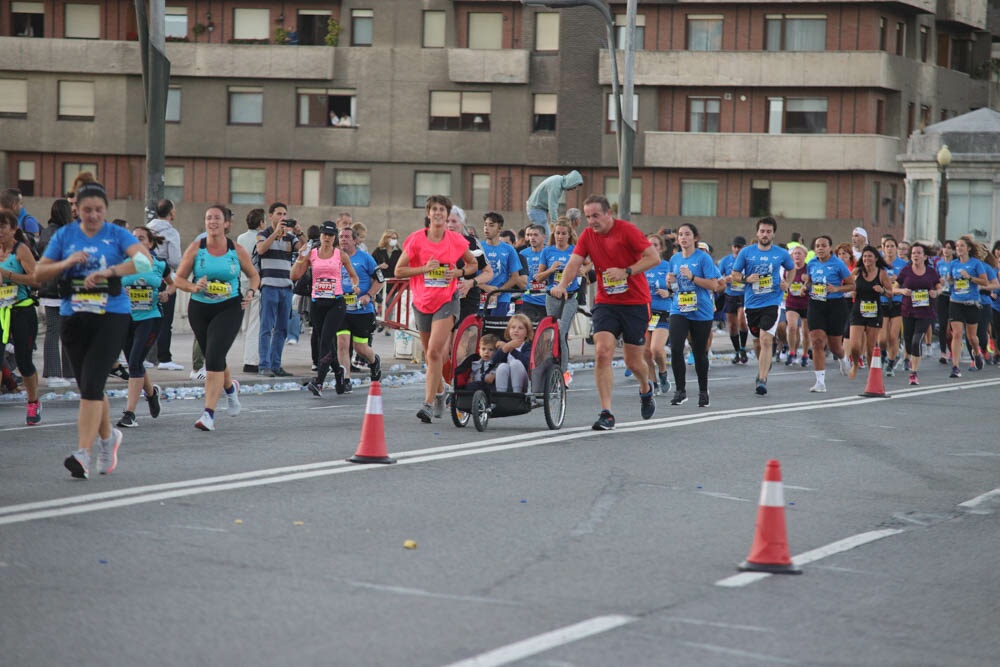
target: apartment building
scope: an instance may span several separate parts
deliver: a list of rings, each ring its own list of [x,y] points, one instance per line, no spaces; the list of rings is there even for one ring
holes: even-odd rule
[[[616,141],[604,20],[588,6],[555,11],[502,0],[342,0],[338,2],[259,2],[255,0],[167,0],[166,13],[167,54],[172,66],[167,111],[166,193],[179,204],[183,226],[193,233],[206,203],[229,202],[238,215],[273,200],[287,201],[295,216],[312,224],[347,209],[376,233],[390,226],[406,232],[422,224],[422,201],[430,193],[448,193],[476,219],[487,209],[501,210],[516,226],[524,223],[524,203],[537,181],[576,168],[585,177],[585,187],[568,195],[567,206],[577,206],[588,192],[617,193]],[[913,130],[996,102],[997,84],[990,82],[991,29],[987,0],[916,0],[833,2],[662,0],[638,2],[635,69],[636,146],[630,207],[633,220],[650,230],[692,218],[716,246],[765,212],[778,216],[787,231],[843,230],[860,223],[875,231],[903,230],[904,174],[896,159]],[[140,54],[133,1],[73,2],[0,2],[0,183],[18,184],[39,218],[80,170],[91,170],[109,187],[115,214],[142,220],[145,130]],[[619,38],[623,35],[625,2],[611,5]]]

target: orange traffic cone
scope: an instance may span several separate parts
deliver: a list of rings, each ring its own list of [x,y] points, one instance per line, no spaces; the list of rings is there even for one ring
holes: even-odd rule
[[[881,350],[876,342],[873,350],[867,382],[864,392],[858,395],[862,397],[891,397],[885,391],[884,386],[881,359]]]
[[[388,457],[384,432],[384,423],[380,382],[371,382],[367,403],[365,419],[363,423],[360,442],[356,454],[347,460],[351,462],[367,464],[372,463],[391,464],[396,462],[395,458]]]
[[[768,460],[760,497],[754,540],[747,559],[737,567],[742,571],[754,571],[781,574],[801,574],[801,569],[792,563],[787,540],[784,510],[784,499],[780,468],[780,463],[776,460]]]

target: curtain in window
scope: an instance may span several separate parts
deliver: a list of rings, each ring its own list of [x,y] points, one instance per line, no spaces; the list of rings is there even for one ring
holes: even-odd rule
[[[992,227],[992,206],[993,194],[991,180],[948,180],[948,196],[949,206],[946,229],[947,238],[955,239],[965,234],[972,234],[977,240],[985,241]]]
[[[826,47],[826,18],[789,18],[786,20],[785,51],[824,51]]]
[[[717,216],[717,203],[718,199],[717,192],[718,185],[716,181],[694,181],[686,180],[682,182],[681,199],[681,216]]]
[[[811,182],[783,182],[773,181],[771,185],[771,213],[775,216],[788,218],[811,219],[821,219],[826,217],[826,206],[827,184]]]

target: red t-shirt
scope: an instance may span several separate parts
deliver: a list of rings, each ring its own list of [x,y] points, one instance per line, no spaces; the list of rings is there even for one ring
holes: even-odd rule
[[[650,244],[642,231],[628,221],[614,219],[614,224],[607,234],[598,234],[588,227],[582,232],[573,252],[585,258],[589,257],[594,264],[598,277],[597,303],[628,305],[650,304],[651,300],[648,284],[643,272],[636,272],[625,281],[617,283],[609,281],[606,285],[604,271],[611,268],[625,268],[635,263]]]
[[[456,263],[469,249],[469,243],[465,237],[449,230],[445,230],[443,239],[435,244],[427,238],[427,229],[421,229],[407,236],[402,249],[408,255],[410,267],[421,267],[434,258],[441,264],[437,270],[424,274],[419,274],[410,278],[411,300],[413,306],[423,313],[434,313],[452,299],[457,289],[457,281],[453,279],[449,280],[443,276],[446,271],[456,268]]]

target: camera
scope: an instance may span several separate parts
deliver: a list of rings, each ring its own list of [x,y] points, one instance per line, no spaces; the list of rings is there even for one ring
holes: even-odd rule
[[[281,223],[283,226],[288,227],[294,227],[297,225],[297,221],[295,219],[285,218]]]

